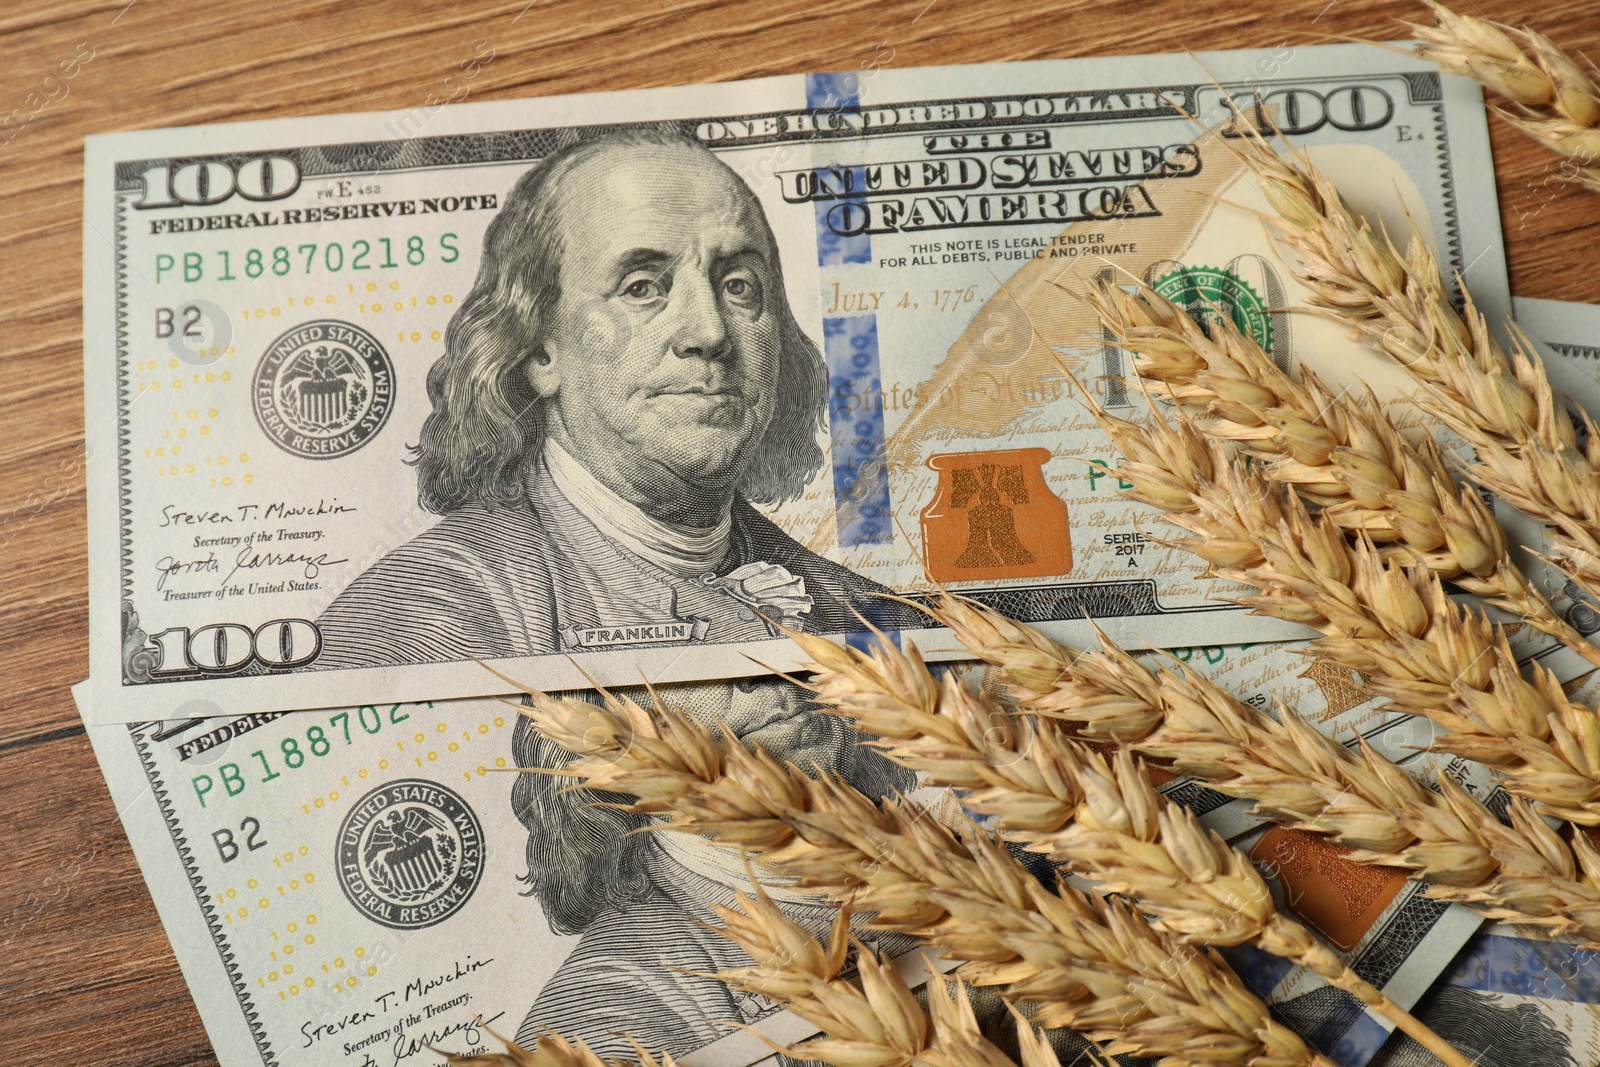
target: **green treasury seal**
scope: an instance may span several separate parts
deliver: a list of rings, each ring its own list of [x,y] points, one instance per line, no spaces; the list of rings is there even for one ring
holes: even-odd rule
[[[1231,271],[1207,266],[1179,267],[1160,278],[1150,287],[1157,293],[1183,308],[1202,325],[1215,320],[1219,314],[1226,314],[1240,331],[1250,337],[1268,354],[1272,353],[1274,341],[1270,311],[1261,297],[1250,284]]]
[[[335,320],[318,320],[298,326],[274,340],[258,365],[252,384],[252,406],[262,430],[285,451],[304,458],[328,459],[354,452],[380,431],[393,407],[394,369],[389,356],[373,335],[358,326]]]

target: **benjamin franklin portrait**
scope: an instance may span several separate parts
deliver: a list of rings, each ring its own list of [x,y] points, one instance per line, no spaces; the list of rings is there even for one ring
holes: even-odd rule
[[[818,350],[791,313],[774,234],[755,195],[731,169],[698,143],[672,132],[633,130],[593,135],[550,154],[520,178],[487,231],[477,281],[448,324],[443,353],[427,376],[431,406],[414,455],[421,507],[444,518],[384,557],[344,589],[319,620],[325,643],[319,666],[356,667],[565,653],[600,648],[758,640],[774,635],[773,621],[823,634],[860,631],[859,612],[887,630],[921,625],[913,611],[871,595],[885,589],[801,546],[758,510],[796,499],[824,464],[827,371]]]

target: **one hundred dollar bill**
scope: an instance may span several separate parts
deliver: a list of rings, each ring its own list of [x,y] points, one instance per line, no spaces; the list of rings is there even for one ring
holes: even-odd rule
[[[769,1046],[732,1024],[754,1026],[774,1042],[802,1041],[813,1029],[764,1000],[741,996],[696,973],[741,965],[739,953],[702,924],[718,923],[708,907],[750,888],[738,860],[693,837],[634,833],[648,820],[593,805],[593,794],[565,793],[562,778],[507,773],[515,766],[557,768],[571,758],[534,735],[512,706],[498,700],[468,699],[151,723],[89,725],[89,734],[128,836],[222,1067],[403,1067],[434,1062],[429,1046],[469,1052],[495,1046],[485,1027],[529,1041],[546,1027],[618,1056],[632,1053],[626,1034],[695,1067],[735,1067],[769,1057]],[[1369,980],[1408,1005],[1431,983],[1477,926],[1476,916],[1354,878],[1356,911],[1344,896],[1319,910],[1314,899],[1330,876],[1347,879],[1342,857],[1272,836],[1257,857],[1289,907],[1318,926]],[[861,745],[842,719],[815,710],[798,687],[772,680],[673,685],[668,698],[795,763],[825,767],[871,794],[905,789],[937,819],[960,818],[960,801],[945,791],[915,788],[915,778]],[[1367,1058],[1338,1057],[1338,1048],[1368,1048],[1380,1024],[1305,972],[1242,956],[1236,964],[1263,996],[1291,1013],[1300,1032],[1346,1067],[1362,1067]],[[952,964],[923,958],[908,939],[859,934],[912,978]],[[776,884],[767,888],[787,914],[820,933],[830,921],[829,908]],[[1054,1036],[1065,1052],[1081,1052],[1082,1040],[1064,1031]],[[80,710],[89,711],[90,690],[78,687]]]
[[[1192,557],[1155,543],[1166,528],[1152,511],[1117,497],[1116,456],[1089,416],[1076,382],[1115,415],[1138,414],[1145,400],[1075,291],[1130,273],[1204,314],[1225,310],[1285,364],[1301,358],[1336,386],[1363,385],[1404,409],[1410,381],[1320,318],[1286,312],[1304,295],[1253,213],[1267,206],[1227,147],[1240,111],[1271,118],[1363,208],[1402,232],[1414,222],[1497,322],[1509,307],[1481,98],[1475,88],[1390,51],[1346,46],[789,77],[725,85],[91,137],[86,150],[85,298],[93,700],[90,714],[131,721],[485,694],[506,688],[483,664],[544,688],[737,676],[795,664],[780,624],[845,638],[866,626],[915,634],[932,656],[955,653],[913,608],[875,595],[945,585],[1071,640],[1088,639],[1090,618],[1125,645],[1170,646],[1296,638],[1307,631],[1242,611]]]

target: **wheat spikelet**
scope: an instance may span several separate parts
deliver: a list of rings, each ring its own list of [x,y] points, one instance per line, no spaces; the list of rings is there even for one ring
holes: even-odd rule
[[[817,671],[812,684],[820,700],[857,721],[891,759],[928,774],[934,783],[968,790],[963,803],[995,819],[1000,832],[1096,881],[1101,890],[1136,897],[1140,910],[1154,915],[1163,928],[1186,940],[1219,947],[1247,943],[1305,966],[1383,1014],[1450,1065],[1468,1062],[1433,1032],[1356,974],[1301,924],[1278,909],[1265,882],[1248,858],[1202,826],[1191,812],[1158,796],[1130,751],[1122,748],[1109,765],[1098,755],[1051,729],[1028,729],[1013,739],[1004,727],[1005,716],[951,675],[936,681],[913,648],[904,654],[881,641],[870,655],[811,635],[795,634]]]
[[[929,988],[929,1011],[924,1011],[899,973],[856,944],[857,982],[840,977],[851,944],[848,906],[838,910],[828,944],[821,943],[780,911],[756,880],[754,901],[736,892],[734,908],[712,906],[726,925],[719,931],[752,958],[751,966],[717,972],[714,977],[732,986],[777,1000],[828,1036],[776,1050],[800,1060],[817,1060],[839,1067],[1013,1067],[1015,1062],[983,1037],[963,986],[947,991],[938,979]],[[1016,1020],[1023,1067],[1061,1067],[1056,1054],[1020,1016]]]
[[[1052,893],[999,844],[976,829],[960,838],[919,811],[886,801],[879,806],[837,780],[814,781],[759,749],[719,737],[714,731],[663,703],[649,709],[609,696],[605,707],[533,694],[534,707],[523,710],[539,732],[579,757],[559,773],[596,788],[636,795],[632,810],[667,816],[661,828],[706,835],[722,846],[741,849],[778,874],[797,878],[796,886],[873,913],[875,926],[923,937],[963,964],[959,975],[974,984],[1000,986],[1010,1000],[1036,1005],[1034,1021],[1047,1027],[1070,1026],[1096,1041],[1110,1042],[1109,1052],[1159,1058],[1163,1067],[1328,1065],[1291,1032],[1272,1020],[1265,1006],[1215,957],[1155,931],[1127,905],[1082,894],[1063,883]]]
[[[1480,615],[1451,603],[1436,576],[1383,558],[1366,537],[1349,540],[1329,516],[1313,519],[1297,496],[1280,491],[1202,435],[1186,418],[1173,425],[1159,416],[1142,425],[1095,412],[1125,460],[1118,474],[1133,486],[1122,494],[1158,507],[1192,535],[1172,542],[1210,562],[1218,575],[1255,587],[1260,593],[1239,600],[1259,612],[1312,626],[1328,635],[1312,643],[1314,654],[1362,675],[1372,690],[1390,698],[1400,710],[1429,716],[1452,732],[1435,742],[1437,748],[1495,766],[1509,792],[1539,804],[1547,812],[1586,825],[1600,825],[1600,720],[1593,709],[1567,702],[1553,676],[1536,667],[1532,683],[1522,678],[1502,631]]]
[[[1511,102],[1516,112],[1500,111],[1508,121],[1571,162],[1562,168],[1570,179],[1600,191],[1600,92],[1590,72],[1600,75],[1591,62],[1588,73],[1544,35],[1479,18],[1455,14],[1435,0],[1424,0],[1435,15],[1435,26],[1409,24],[1421,42],[1414,49],[1419,57],[1438,63],[1445,71],[1471,78]]]
[[[1600,666],[1600,651],[1565,621],[1511,560],[1503,532],[1473,488],[1456,489],[1443,456],[1428,436],[1413,444],[1400,434],[1371,392],[1351,397],[1328,390],[1307,367],[1297,381],[1278,367],[1260,346],[1225,316],[1205,328],[1178,305],[1141,283],[1134,294],[1112,284],[1088,293],[1088,300],[1119,346],[1137,354],[1136,372],[1160,396],[1215,417],[1200,427],[1207,436],[1231,443],[1266,463],[1262,469],[1267,480],[1288,485],[1345,531],[1369,536],[1388,555],[1419,564],[1515,614]]]
[[[998,668],[1007,691],[1023,710],[1070,724],[1086,739],[1117,741],[1170,764],[1176,772],[1205,779],[1225,794],[1255,801],[1258,810],[1284,825],[1325,835],[1354,849],[1357,861],[1405,868],[1435,886],[1434,897],[1474,905],[1495,919],[1545,927],[1557,934],[1581,937],[1600,947],[1600,854],[1581,832],[1568,845],[1519,798],[1511,801],[1509,829],[1447,776],[1439,776],[1440,793],[1434,794],[1363,743],[1358,755],[1309,726],[1289,709],[1280,709],[1280,722],[1239,701],[1194,671],[1150,670],[1103,638],[1099,652],[1077,652],[982,606],[946,596],[931,608],[932,615],[978,656]],[[895,654],[884,648],[854,672],[856,690],[906,673],[890,666]],[[982,719],[958,722],[965,736],[983,738],[990,746],[969,756],[1008,763],[1014,758],[994,743],[998,735],[973,731]],[[959,703],[942,712],[948,718],[964,711]]]
[[[1455,311],[1433,253],[1414,236],[1405,255],[1344,204],[1335,186],[1303,160],[1281,159],[1258,134],[1251,133],[1235,143],[1239,156],[1254,173],[1279,218],[1271,220],[1301,261],[1296,275],[1312,292],[1312,302],[1354,330],[1369,346],[1384,352],[1409,371],[1424,389],[1423,406],[1472,446],[1479,461],[1466,475],[1548,527],[1555,565],[1592,595],[1600,595],[1600,436],[1591,424],[1588,443],[1582,450],[1563,402],[1551,389],[1541,360],[1519,339],[1508,354],[1495,339],[1467,293],[1464,313]]]

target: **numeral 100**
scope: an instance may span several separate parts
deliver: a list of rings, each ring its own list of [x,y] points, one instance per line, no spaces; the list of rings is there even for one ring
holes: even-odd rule
[[[268,668],[292,668],[311,662],[321,652],[322,640],[319,628],[311,621],[300,619],[277,619],[264,623],[253,631],[238,623],[212,623],[191,632],[188,627],[172,627],[154,635],[150,639],[158,651],[161,665],[153,670],[154,674],[183,673],[196,670],[222,674],[239,672],[256,660]]]
[[[144,187],[135,206],[138,210],[183,205],[211,205],[223,202],[236,193],[248,200],[265,201],[283,199],[296,191],[302,178],[295,160],[280,156],[267,156],[246,160],[235,167],[219,160],[195,161],[175,169],[169,162],[150,167],[139,175]]]

